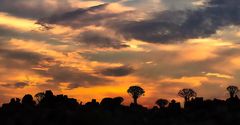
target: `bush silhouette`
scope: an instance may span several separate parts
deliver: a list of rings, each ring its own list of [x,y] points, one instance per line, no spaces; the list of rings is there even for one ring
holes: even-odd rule
[[[124,98],[120,97],[116,97],[112,99],[114,100],[113,101],[114,105],[118,106],[121,105],[124,100]]]
[[[35,101],[33,99],[32,95],[28,94],[26,95],[22,98],[22,104],[26,106],[34,106],[35,105]]]
[[[161,108],[165,108],[166,106],[167,104],[168,106],[169,101],[165,99],[158,99],[156,102],[157,105]]]

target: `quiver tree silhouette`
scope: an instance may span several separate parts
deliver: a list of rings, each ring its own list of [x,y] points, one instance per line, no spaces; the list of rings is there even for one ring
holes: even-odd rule
[[[165,108],[166,106],[167,104],[168,106],[169,101],[165,99],[158,99],[156,102],[157,105],[161,108]]]
[[[132,97],[134,101],[134,104],[137,105],[137,99],[141,96],[143,96],[145,92],[144,89],[139,86],[130,86],[128,90],[127,91]]]
[[[229,91],[230,97],[230,98],[234,98],[234,97],[237,93],[239,90],[237,86],[228,86],[227,89],[228,93]]]
[[[36,96],[34,96],[37,100],[39,104],[42,100],[42,98],[43,100],[45,96],[44,92],[40,92],[34,95]]]
[[[55,98],[56,98],[51,90],[46,90],[44,94],[44,97],[42,98],[40,103],[39,103],[41,106],[52,107],[54,106],[56,102]]]
[[[185,103],[186,102],[190,101],[190,99],[197,96],[197,93],[192,89],[185,88],[185,89],[180,90],[178,93],[179,96],[184,98],[185,99]]]

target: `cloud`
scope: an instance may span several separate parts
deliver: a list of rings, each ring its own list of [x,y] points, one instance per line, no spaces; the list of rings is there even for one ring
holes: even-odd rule
[[[117,18],[115,17],[121,16],[126,13],[131,12],[132,12],[132,9],[115,3],[113,4],[105,3],[103,4],[97,5],[86,8],[80,8],[64,13],[47,17],[43,18],[40,18],[37,23],[43,25],[47,23],[50,24],[59,24],[69,26],[76,29],[81,27],[93,25],[97,26],[102,25],[108,22],[108,20],[112,20]]]
[[[177,18],[170,18],[170,20],[165,20],[160,12],[156,14],[155,13],[155,17],[149,20],[140,21],[134,21],[126,23],[122,25],[118,22],[116,29],[120,32],[124,34],[129,38],[139,39],[147,42],[160,43],[168,43],[181,42],[187,39],[203,37],[208,37],[213,34],[215,34],[218,29],[224,26],[233,25],[240,25],[240,10],[239,6],[240,2],[236,0],[229,1],[225,0],[224,4],[220,4],[220,2],[213,2],[215,1],[210,1],[207,7],[195,10],[173,12],[167,11],[163,13],[167,15],[173,17],[179,17]]]
[[[30,69],[39,64],[41,61],[46,60],[51,60],[53,59],[49,57],[35,52],[32,52],[24,50],[17,50],[19,49],[14,50],[8,49],[4,49],[0,47],[0,57],[1,55],[0,61],[0,65],[6,68],[6,67],[12,69],[23,69],[25,70]]]
[[[85,26],[90,25],[94,23],[96,24],[94,25],[98,25],[97,21],[98,22],[101,23],[101,20],[105,20],[107,18],[116,16],[114,15],[116,14],[106,13],[101,13],[101,14],[99,13],[107,8],[105,7],[109,5],[107,4],[101,4],[99,5],[98,5],[83,9],[82,8],[71,11],[64,13],[65,14],[51,16],[47,18],[42,18],[38,20],[38,23],[41,24],[49,23],[50,24],[56,24],[69,25],[76,28]],[[97,19],[98,21],[95,20]],[[79,21],[76,21],[77,20]]]
[[[1,56],[9,59],[23,60],[28,62],[32,62],[35,63],[40,61],[41,57],[41,55],[37,53],[24,51],[18,50],[12,50],[0,49]]]
[[[203,5],[205,0],[146,0],[124,0],[123,4],[127,6],[130,6],[134,7],[139,10],[148,12],[151,11],[155,11],[159,12],[165,10],[175,10],[173,11],[180,10],[195,9],[199,8],[199,6]]]
[[[70,0],[50,0],[52,1],[46,0],[6,0],[0,0],[0,11],[9,13],[13,15],[21,17],[34,18],[40,18],[53,15],[53,14],[57,14],[69,11],[73,9],[69,1]]]
[[[227,82],[229,81],[217,80],[210,80],[208,81],[204,81],[200,86],[193,88],[198,94],[199,97],[207,97],[211,99],[216,98],[228,98],[228,93],[227,95],[226,87],[228,86]]]
[[[59,24],[68,25],[74,27],[80,27],[92,25],[102,26],[113,30],[126,39],[136,39],[148,42],[155,43],[169,43],[182,42],[187,39],[208,37],[215,33],[220,28],[224,26],[235,25],[240,25],[240,10],[239,6],[240,2],[237,0],[222,0],[219,1],[213,0],[207,2],[204,7],[196,9],[188,10],[168,10],[161,12],[157,12],[147,15],[152,17],[141,19],[135,18],[135,19],[128,15],[133,12],[117,13],[101,13],[109,4],[104,4],[97,6],[91,7],[87,9],[82,9],[67,13],[64,14],[58,17],[54,17],[46,18],[40,21],[47,23]],[[134,12],[136,15],[141,13],[139,12]]]
[[[172,0],[160,0],[168,10],[178,10],[191,9],[195,9],[198,7],[194,4],[198,3],[199,4],[204,4],[202,3],[206,0],[178,0],[180,1]]]
[[[132,67],[128,66],[119,66],[121,67],[107,68],[100,71],[100,72],[102,75],[109,76],[119,77],[126,76],[134,72],[135,71]]]
[[[122,0],[102,0],[102,1],[110,3],[113,2],[118,2]]]
[[[24,82],[17,82],[16,84],[15,82],[15,87],[20,88],[22,88],[29,85],[28,83]]]
[[[41,41],[45,41],[49,44],[58,45],[65,45],[67,44],[63,42],[58,40],[59,39],[53,39],[53,35],[48,34],[44,34],[35,32],[30,32],[16,31],[10,28],[0,27],[0,33],[1,31],[0,37],[2,37],[1,42],[13,39],[19,39],[28,41],[30,40]]]
[[[187,42],[179,44],[162,44],[158,45],[152,44],[146,44],[137,47],[142,47],[146,51],[133,51],[129,50],[115,51],[99,51],[92,53],[81,53],[81,55],[89,60],[104,63],[120,63],[124,65],[132,65],[138,69],[130,76],[135,76],[142,80],[143,78],[144,83],[157,81],[156,80],[168,77],[173,78],[192,77],[196,76],[209,77],[214,77],[212,76],[206,76],[207,73],[217,73],[219,78],[217,79],[223,79],[222,77],[230,76],[234,76],[239,68],[240,57],[238,54],[240,49],[238,44],[225,44],[221,41],[217,40],[217,42],[211,39],[201,39],[197,40],[189,40],[192,41],[202,41],[199,43],[193,43]],[[218,68],[220,67],[224,67],[227,66],[227,68]],[[206,40],[208,42],[202,42]]]
[[[105,85],[111,81],[105,78],[102,78],[92,74],[88,73],[86,73],[76,68],[70,67],[65,67],[57,65],[54,66],[50,67],[49,68],[47,71],[35,71],[37,72],[41,75],[44,76],[49,77],[52,79],[47,81],[49,83],[56,83],[57,85],[61,83],[69,83],[68,88],[68,89],[72,89],[80,87],[88,87],[101,85]]]
[[[104,48],[111,48],[118,49],[128,47],[128,45],[124,44],[126,43],[121,42],[121,38],[116,37],[118,36],[112,36],[109,32],[107,36],[106,34],[108,33],[105,31],[106,32],[102,31],[85,31],[81,33],[80,34],[80,35],[76,38],[79,42],[91,47],[91,46],[95,47]]]
[[[117,16],[118,15],[120,15],[126,11],[130,10],[130,8],[124,7],[119,4],[114,3],[110,4],[106,3],[107,4],[102,4],[83,9],[82,8],[59,15],[52,16],[48,18],[43,18],[38,20],[37,24],[39,24],[43,26],[50,24],[55,24],[67,26],[71,26],[73,29],[77,29],[81,28],[84,30],[77,36],[73,36],[73,40],[83,44],[87,46],[93,47],[106,48],[111,48],[118,49],[128,47],[128,45],[127,45],[123,42],[121,42],[125,40],[119,35],[115,34],[113,30],[104,27],[103,26],[101,30],[95,29],[88,29],[85,27],[89,26],[93,26],[97,27],[102,25],[102,23],[108,22],[105,20],[111,20]],[[86,28],[86,30],[83,29]]]
[[[25,82],[16,82],[18,83],[10,84],[2,84],[1,86],[9,88],[23,88],[27,86],[29,86],[29,84]]]

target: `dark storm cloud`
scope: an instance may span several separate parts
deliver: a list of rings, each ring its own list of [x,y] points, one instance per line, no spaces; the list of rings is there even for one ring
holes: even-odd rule
[[[221,0],[225,2],[217,2],[213,0],[204,8],[192,11],[179,11],[179,16],[182,15],[188,17],[183,20],[174,20],[180,23],[174,23],[169,20],[162,20],[161,13],[155,15],[156,17],[152,19],[138,22],[138,21],[129,22],[123,25],[120,23],[118,23],[117,28],[118,31],[125,34],[125,36],[150,42],[161,43],[177,42],[192,38],[207,37],[217,32],[215,31],[223,26],[234,25],[240,25],[240,6],[239,8],[240,0]],[[175,16],[176,14],[169,12],[169,16]]]
[[[28,83],[24,82],[16,82],[18,83],[10,84],[5,84],[1,85],[1,86],[9,88],[23,88],[29,85]]]
[[[62,13],[68,11],[72,9],[68,1],[69,0],[56,0],[56,4],[55,5],[51,5],[47,3],[48,0],[9,0],[0,0],[0,11],[2,12],[6,12],[13,15],[21,17],[34,18],[40,18],[53,15],[53,14],[57,14]]]
[[[187,39],[203,37],[208,37],[217,32],[215,31],[224,26],[235,25],[240,25],[240,0],[212,0],[205,4],[204,8],[189,10],[178,10],[180,11],[167,10],[163,12],[157,12],[153,15],[151,19],[140,20],[127,20],[127,15],[122,14],[96,13],[103,9],[107,4],[97,6],[82,10],[83,9],[67,13],[59,17],[54,17],[46,18],[41,22],[69,25],[73,27],[80,26],[95,25],[99,25],[107,27],[114,30],[118,33],[122,35],[127,39],[137,39],[142,40],[147,42],[158,43],[168,43],[179,42],[183,41]],[[94,14],[90,13],[94,11]]]
[[[103,78],[101,78],[97,76],[83,72],[75,68],[71,67],[62,67],[58,65],[50,67],[47,71],[39,71],[38,73],[41,75],[50,77],[53,79],[48,81],[50,83],[57,83],[55,84],[64,83],[69,83],[68,87],[69,89],[73,89],[79,87],[88,87],[101,85],[105,85],[110,82],[110,80]]]
[[[100,71],[100,73],[106,76],[113,76],[117,77],[126,76],[134,72],[135,71],[132,67],[128,66],[120,66],[122,67],[107,68]]]
[[[127,47],[129,46],[121,42],[121,39],[116,37],[117,36],[111,36],[109,35],[111,34],[107,35],[107,32],[99,31],[86,31],[82,33],[77,37],[77,41],[78,41],[89,46],[97,47],[102,48],[113,48],[118,49]]]

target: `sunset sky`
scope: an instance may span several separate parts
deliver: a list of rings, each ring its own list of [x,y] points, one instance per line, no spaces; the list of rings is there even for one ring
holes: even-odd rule
[[[145,89],[145,95],[139,99],[140,103],[146,106],[152,106],[158,98],[175,99],[179,101],[184,100],[177,96],[178,91],[183,88],[192,88],[201,96],[208,98],[226,98],[228,94],[225,88],[229,85],[240,86],[240,0],[98,0],[94,1],[90,0],[0,0],[0,103],[8,102],[11,97],[21,97],[25,94],[35,94],[39,92],[51,89],[56,94],[63,93],[84,102],[90,101],[93,97],[99,101],[104,97],[110,97],[121,96],[125,98],[124,104],[128,104],[132,101],[127,92],[128,87],[132,85],[138,85]]]

